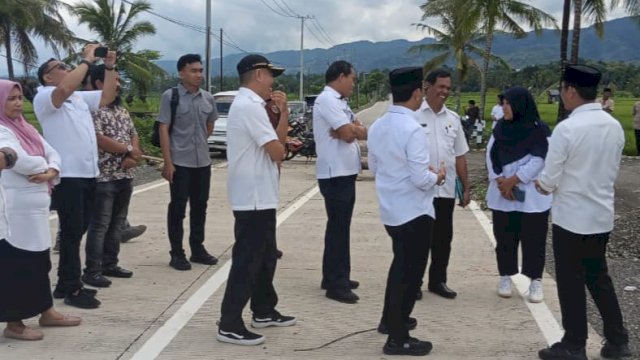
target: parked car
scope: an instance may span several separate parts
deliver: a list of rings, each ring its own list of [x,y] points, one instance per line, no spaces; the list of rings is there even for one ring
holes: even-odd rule
[[[214,129],[212,134],[208,139],[209,151],[217,151],[225,153],[227,149],[227,141],[226,130],[228,114],[230,106],[238,92],[239,91],[224,91],[213,94],[218,114],[218,118],[214,124]]]

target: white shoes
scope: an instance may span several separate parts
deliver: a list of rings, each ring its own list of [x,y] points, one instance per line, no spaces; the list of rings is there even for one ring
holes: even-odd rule
[[[510,276],[500,276],[500,278],[498,288],[498,295],[501,297],[506,298],[510,298],[512,295],[512,284]]]
[[[542,302],[544,298],[542,286],[541,279],[536,279],[531,281],[529,288],[528,300],[532,303],[538,303]]]

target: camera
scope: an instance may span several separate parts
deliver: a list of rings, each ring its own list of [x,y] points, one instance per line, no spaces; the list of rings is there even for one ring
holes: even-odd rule
[[[107,48],[109,47],[96,47],[94,51],[94,56],[100,58],[105,58],[107,55],[109,49]]]

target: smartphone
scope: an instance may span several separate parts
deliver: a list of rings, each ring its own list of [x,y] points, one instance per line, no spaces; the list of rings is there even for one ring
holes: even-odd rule
[[[109,49],[107,48],[109,47],[96,47],[94,51],[94,56],[100,58],[105,58],[107,55]]]
[[[525,198],[526,192],[517,187],[514,187],[512,191],[513,194],[516,201],[520,202],[524,202],[525,200]]]

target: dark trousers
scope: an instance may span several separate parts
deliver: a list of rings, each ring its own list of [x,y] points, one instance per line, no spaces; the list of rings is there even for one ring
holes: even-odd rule
[[[232,252],[232,263],[221,308],[220,328],[226,331],[238,331],[246,328],[242,319],[242,312],[247,303],[251,299],[250,307],[255,317],[272,315],[278,302],[278,298],[273,283],[277,263],[276,246],[276,209],[267,210],[245,211],[234,211],[235,223],[234,227],[235,241]]]
[[[92,274],[100,274],[103,269],[113,267],[118,264],[118,256],[120,249],[120,238],[125,225],[129,205],[133,189],[132,179],[123,179],[114,181],[102,182],[98,182],[96,187],[95,202],[95,212],[88,231],[85,249],[86,251],[86,262],[85,273]]]
[[[434,198],[433,204],[436,218],[433,227],[433,235],[431,245],[431,263],[429,267],[429,286],[434,286],[439,283],[447,283],[447,268],[449,263],[453,233],[453,214],[455,203],[455,199],[451,198]]]
[[[640,156],[640,129],[636,129],[634,130],[635,134],[635,141],[636,143],[637,155]]]
[[[90,223],[94,210],[96,183],[95,178],[62,178],[60,182],[54,189],[52,201],[59,217],[60,235],[60,246],[57,290],[68,293],[72,293],[81,288],[82,284],[80,277],[81,273],[80,245],[82,238]]]
[[[608,272],[606,257],[606,247],[610,233],[583,235],[573,233],[557,225],[553,225],[552,229],[558,294],[561,310],[563,327],[565,331],[562,341],[575,346],[585,346],[587,338],[587,322],[585,284],[586,285],[599,311],[603,321],[605,338],[613,344],[621,344],[629,342],[627,331],[624,327],[622,316],[613,284]]]
[[[168,208],[167,220],[168,228],[168,234],[171,246],[172,253],[183,253],[183,238],[184,234],[183,223],[185,216],[187,202],[189,202],[190,212],[190,227],[189,242],[192,254],[198,254],[204,252],[204,245],[203,247],[207,204],[209,196],[211,172],[210,166],[195,168],[191,168],[174,165],[175,169],[173,180],[170,186],[170,192],[171,198]]]
[[[323,256],[323,281],[327,289],[349,290],[350,270],[350,226],[356,198],[355,182],[357,175],[318,179],[320,191],[324,198],[326,212],[328,218],[325,233],[325,244]]]
[[[493,231],[497,244],[495,248],[499,273],[501,276],[510,275],[518,274],[518,246],[521,242],[522,250],[522,274],[532,279],[541,279],[545,263],[546,245],[549,211],[537,213],[507,212],[492,210]]]
[[[402,342],[410,336],[405,324],[413,309],[416,299],[416,295],[425,272],[433,228],[433,219],[426,214],[399,226],[385,226],[386,231],[392,239],[394,257],[389,270],[385,295],[385,299],[381,323],[386,324],[389,331],[389,338]]]

